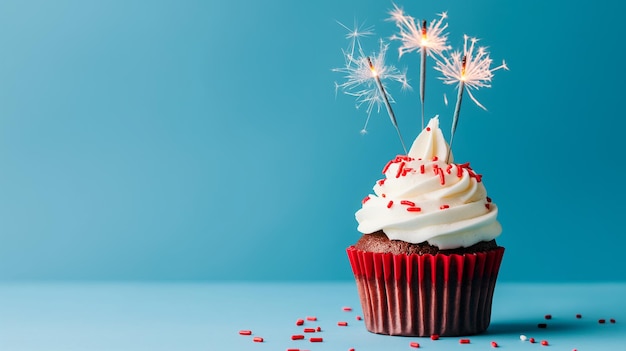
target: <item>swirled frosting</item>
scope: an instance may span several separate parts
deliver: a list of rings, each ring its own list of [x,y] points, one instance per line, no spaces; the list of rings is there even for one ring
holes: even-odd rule
[[[467,164],[454,164],[450,155],[450,163],[445,162],[448,155],[448,146],[439,127],[438,117],[430,119],[427,126],[416,139],[407,155],[400,155],[387,163],[383,170],[384,178],[378,181],[373,188],[374,192],[363,199],[362,208],[355,213],[359,231],[365,234],[374,233],[382,229],[391,240],[401,240],[412,243],[426,242],[443,250],[470,246],[481,241],[488,241],[497,237],[501,232],[501,227],[496,218],[498,209],[488,196],[481,177]]]

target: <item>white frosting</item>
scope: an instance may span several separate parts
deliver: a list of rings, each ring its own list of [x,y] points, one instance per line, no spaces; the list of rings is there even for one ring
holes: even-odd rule
[[[442,249],[450,249],[470,246],[481,241],[488,241],[497,237],[501,232],[501,227],[496,218],[498,210],[496,205],[488,198],[480,175],[476,173],[466,164],[461,165],[445,162],[448,151],[448,146],[439,127],[438,117],[434,117],[415,140],[407,156],[399,156],[389,162],[383,171],[385,178],[378,181],[373,189],[374,193],[365,198],[361,209],[356,212],[356,218],[359,224],[358,230],[365,234],[383,230],[390,239],[416,243],[425,241]]]

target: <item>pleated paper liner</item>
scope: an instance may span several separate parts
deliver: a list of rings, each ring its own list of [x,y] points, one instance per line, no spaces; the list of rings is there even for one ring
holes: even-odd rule
[[[456,336],[477,334],[486,330],[490,322],[493,292],[504,251],[503,246],[485,252],[466,254],[440,254],[432,255],[375,253],[358,250],[351,246],[347,251],[357,285],[366,327],[370,332],[389,335],[418,336],[430,336],[434,334],[442,336]]]

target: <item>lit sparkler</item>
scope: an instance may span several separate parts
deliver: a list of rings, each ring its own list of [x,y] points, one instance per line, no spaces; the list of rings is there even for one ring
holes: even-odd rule
[[[389,12],[390,16],[390,20],[395,22],[399,30],[399,35],[395,35],[391,38],[402,41],[402,45],[399,49],[399,55],[401,56],[405,53],[416,51],[421,53],[420,78],[420,93],[422,128],[424,127],[425,86],[426,68],[426,60],[429,55],[436,59],[435,55],[441,56],[443,51],[450,48],[446,43],[448,34],[443,32],[448,26],[442,22],[448,17],[446,12],[439,14],[439,20],[431,21],[429,25],[425,19],[418,25],[413,17],[409,16],[404,13],[403,9],[394,4],[394,9]]]
[[[491,87],[491,81],[493,76],[493,72],[500,69],[508,69],[505,62],[495,68],[491,68],[492,60],[484,47],[475,48],[478,39],[469,37],[465,34],[464,41],[463,52],[455,51],[449,57],[442,57],[441,60],[436,60],[436,65],[435,69],[439,71],[444,75],[441,78],[445,84],[457,84],[458,94],[452,124],[450,140],[447,161],[448,161],[458,121],[464,91],[466,91],[471,99],[480,107],[486,109],[473,95],[471,90],[486,87]],[[468,47],[468,40],[470,44]]]
[[[410,88],[406,76],[406,72],[402,72],[394,66],[385,65],[385,57],[388,47],[381,39],[380,44],[379,52],[371,56],[365,55],[359,43],[357,45],[359,57],[355,57],[350,51],[344,51],[344,55],[346,62],[345,67],[333,69],[333,71],[344,73],[345,83],[335,85],[346,94],[356,97],[357,105],[357,109],[364,104],[367,106],[366,112],[368,116],[361,133],[366,133],[371,113],[376,105],[377,112],[380,112],[381,106],[384,104],[391,121],[396,130],[405,153],[406,153],[406,148],[402,137],[391,105],[394,101],[391,95],[387,93],[385,81],[389,80],[399,82],[404,90]]]

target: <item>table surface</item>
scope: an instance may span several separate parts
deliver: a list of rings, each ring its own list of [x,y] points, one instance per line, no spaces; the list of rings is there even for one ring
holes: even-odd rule
[[[499,282],[495,294],[491,325],[486,333],[469,337],[470,344],[461,344],[458,337],[442,338],[433,342],[430,338],[382,336],[367,332],[362,321],[356,320],[361,312],[355,285],[351,282],[335,283],[102,283],[0,283],[0,350],[64,350],[280,350],[295,349],[316,351],[331,350],[413,350],[409,343],[417,341],[424,350],[492,350],[491,342],[495,341],[502,350],[531,350],[544,347],[539,342],[547,339],[551,350],[626,350],[626,283],[578,284],[517,284]],[[319,327],[321,332],[303,334],[303,327]],[[536,345],[519,339],[521,334],[537,339]],[[305,321],[304,326],[296,326],[296,320],[317,317],[316,321]],[[290,340],[293,334],[306,335],[305,340]],[[309,342],[311,336],[324,338],[322,343]],[[239,335],[240,330],[252,330],[252,336]],[[547,323],[547,329],[538,329],[537,323]],[[337,326],[338,321],[348,321],[348,326]],[[252,341],[254,337],[263,337],[262,343]],[[353,308],[350,312],[343,311],[345,306]],[[544,319],[547,314],[553,317],[549,320]]]

